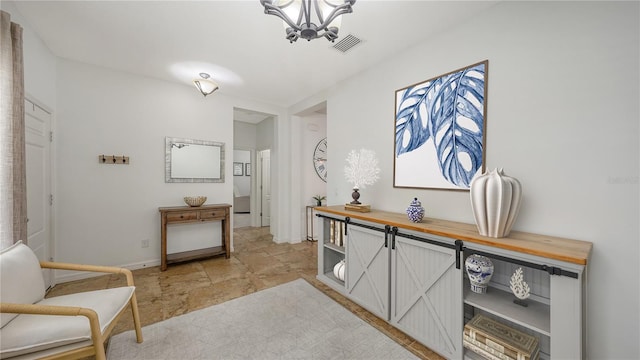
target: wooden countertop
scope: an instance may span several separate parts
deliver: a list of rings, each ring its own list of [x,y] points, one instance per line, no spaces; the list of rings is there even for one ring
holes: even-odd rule
[[[425,217],[421,223],[413,223],[408,220],[406,214],[383,211],[373,209],[367,213],[345,210],[343,205],[315,207],[316,211],[328,213],[376,223],[399,227],[404,229],[427,233],[509,250],[582,265],[586,265],[593,246],[591,242],[555,237],[516,231],[511,231],[509,237],[501,238],[486,237],[479,235],[476,225]]]
[[[219,204],[204,204],[200,206],[194,207],[185,205],[179,206],[160,207],[158,208],[160,212],[167,212],[184,211],[188,211],[205,210],[212,209],[229,208],[233,206],[225,203]]]

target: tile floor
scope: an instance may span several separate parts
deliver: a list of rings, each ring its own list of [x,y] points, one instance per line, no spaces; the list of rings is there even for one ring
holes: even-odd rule
[[[242,228],[251,226],[251,214],[249,213],[233,213],[233,225],[234,229],[238,228]]]
[[[218,257],[169,266],[163,273],[158,266],[134,271],[140,317],[143,326],[239,297],[300,278],[304,279],[352,312],[418,356],[424,359],[443,359],[440,356],[323,284],[315,279],[317,268],[317,243],[305,241],[298,244],[277,244],[273,242],[268,227],[260,228],[245,227],[234,229],[235,250],[230,259]],[[92,278],[64,283],[55,286],[47,296],[56,296],[81,291],[86,291],[124,285],[124,280],[114,274]],[[125,313],[114,330],[115,334],[134,328],[130,313]]]

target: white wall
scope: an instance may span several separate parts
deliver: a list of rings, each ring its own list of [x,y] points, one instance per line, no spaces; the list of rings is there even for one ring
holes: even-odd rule
[[[247,149],[256,149],[256,125],[239,121],[234,121],[234,145],[238,150],[238,148]]]
[[[275,122],[273,116],[262,121],[256,125],[256,149],[260,151],[260,150],[273,149],[275,144]]]
[[[160,225],[158,207],[183,205],[182,197],[186,195],[206,195],[209,203],[233,203],[233,108],[238,101],[221,93],[205,98],[193,88],[85,64],[59,59],[58,64],[58,114],[57,133],[58,191],[56,245],[59,256],[57,260],[64,261],[137,267],[158,264],[160,248]],[[164,183],[164,140],[166,136],[225,142],[225,183]],[[193,226],[173,227],[168,247],[174,251],[205,246],[217,222]],[[130,165],[101,165],[96,159],[99,154],[130,156]],[[248,104],[259,110],[267,108],[273,113],[281,110],[256,103]],[[150,248],[142,248],[140,242],[150,238]]]
[[[504,2],[468,23],[462,24],[343,83],[328,92],[327,134],[331,142],[328,188],[329,204],[341,204],[350,199],[351,187],[341,174],[349,150],[364,147],[376,151],[382,168],[381,181],[361,191],[361,201],[383,210],[403,212],[414,196],[420,197],[427,216],[473,223],[468,191],[393,189],[394,95],[396,90],[485,59],[489,59],[486,164],[487,169],[500,167],[523,183],[524,201],[514,229],[593,242],[594,246],[589,266],[587,344],[590,358],[627,359],[639,357],[640,322],[639,273],[639,108],[639,2],[611,3],[589,2]]]

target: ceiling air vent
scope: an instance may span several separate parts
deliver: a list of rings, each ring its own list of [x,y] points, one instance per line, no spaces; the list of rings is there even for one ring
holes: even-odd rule
[[[355,46],[362,42],[362,40],[350,34],[349,34],[333,46],[332,47],[337,50],[344,53],[351,49]]]

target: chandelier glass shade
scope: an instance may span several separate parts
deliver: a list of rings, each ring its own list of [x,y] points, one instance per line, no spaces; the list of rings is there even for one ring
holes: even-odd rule
[[[209,79],[210,75],[206,73],[200,73],[200,78],[194,79],[193,82],[196,87],[205,97],[220,88],[216,83]]]
[[[341,15],[352,12],[352,6],[357,0],[260,0],[260,2],[265,9],[265,14],[273,15],[282,19],[285,27],[286,35],[286,39],[292,43],[301,38],[308,40],[324,37],[333,43],[337,39],[341,20]]]

